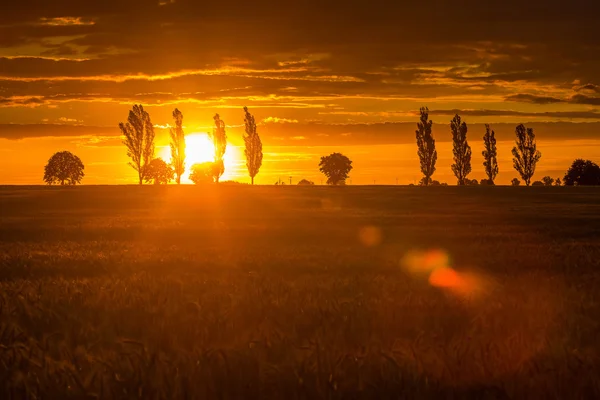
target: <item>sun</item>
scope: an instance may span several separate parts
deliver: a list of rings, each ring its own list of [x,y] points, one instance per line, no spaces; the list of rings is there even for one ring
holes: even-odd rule
[[[187,171],[193,164],[214,161],[214,146],[208,134],[202,133],[196,133],[185,136],[186,146],[186,169]]]
[[[214,145],[209,135],[205,133],[192,133],[185,136],[186,146],[185,171],[182,177],[182,183],[193,183],[189,179],[191,168],[194,164],[214,161]],[[228,143],[224,157],[225,172],[221,179],[225,180],[234,178],[238,176],[237,170],[239,166],[240,152],[238,148]],[[162,157],[167,163],[171,162],[170,146],[165,146],[160,153]]]

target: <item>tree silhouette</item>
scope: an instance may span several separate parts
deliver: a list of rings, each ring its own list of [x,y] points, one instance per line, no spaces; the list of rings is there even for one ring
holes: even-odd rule
[[[344,185],[349,173],[352,169],[352,161],[347,157],[340,153],[333,153],[330,155],[321,157],[321,160],[319,164],[320,171],[327,176],[327,184],[332,185]]]
[[[250,114],[247,107],[244,107],[245,117],[245,132],[244,136],[246,163],[249,174],[251,178],[251,183],[254,184],[254,178],[258,173],[262,164],[263,155],[262,148],[262,142],[256,130],[256,125],[254,116]]]
[[[520,175],[525,182],[528,187],[535,172],[536,165],[541,157],[541,153],[537,149],[534,131],[530,128],[526,128],[522,123],[515,128],[516,138],[516,145],[512,148],[513,160],[513,165],[515,169]]]
[[[418,154],[420,161],[420,168],[424,176],[423,185],[426,186],[431,183],[431,177],[435,171],[435,166],[437,159],[437,153],[435,147],[435,140],[432,135],[432,126],[433,122],[429,119],[428,108],[423,106],[420,110],[420,121],[417,125],[416,138],[418,149]]]
[[[494,131],[490,129],[490,125],[485,123],[486,132],[483,137],[484,143],[484,149],[482,152],[484,159],[483,163],[488,180],[487,185],[494,185],[494,180],[498,173],[497,152],[495,135]]]
[[[312,181],[310,181],[306,179],[303,179],[299,181],[297,185],[314,185],[314,182]]]
[[[566,173],[563,179],[564,186],[571,186],[575,185],[582,186],[595,186],[600,185],[600,167],[595,163],[590,160],[576,159]]]
[[[554,179],[549,176],[544,176],[542,179],[542,183],[546,186],[552,186],[554,183]]]
[[[133,160],[128,164],[138,172],[139,184],[142,185],[145,175],[145,170],[150,161],[154,158],[154,139],[155,135],[153,126],[151,122],[149,114],[144,110],[142,105],[134,105],[132,110],[129,112],[128,121],[126,124],[120,122],[119,127],[125,138],[123,141],[127,148],[127,155]]]
[[[44,176],[43,180],[50,185],[56,184],[65,185],[75,185],[80,182],[84,175],[84,166],[80,158],[68,151],[60,151],[51,156],[44,170]]]
[[[196,184],[209,184],[214,182],[215,170],[215,163],[211,162],[204,162],[192,165],[190,174],[189,179]]]
[[[166,184],[173,180],[175,173],[174,168],[170,165],[165,162],[162,158],[156,158],[151,161],[148,165],[146,169],[146,173],[144,178],[146,183],[152,182],[157,185],[160,184]]]
[[[214,173],[214,181],[218,184],[220,178],[223,174],[225,170],[223,157],[226,151],[227,141],[227,137],[225,129],[225,124],[220,118],[219,114],[217,114],[213,117],[215,122],[215,127],[211,136],[213,142],[214,150],[214,164],[215,164],[213,169]]]
[[[171,154],[171,162],[176,178],[177,185],[181,183],[181,177],[185,171],[185,160],[186,156],[185,152],[186,148],[185,140],[185,136],[182,125],[183,115],[177,108],[172,113],[175,124],[175,128],[170,128],[170,136],[171,140],[170,144]]]
[[[458,181],[457,185],[463,185],[467,184],[466,180],[468,175],[471,171],[471,149],[467,141],[467,126],[465,122],[462,122],[460,117],[457,113],[451,122],[451,129],[453,141],[453,146],[454,164],[452,164],[451,168]]]
[[[561,186],[562,184],[561,179],[562,178],[558,177],[555,180],[555,184],[553,185],[557,186]]]
[[[530,185],[533,186],[545,186],[543,182],[541,181],[535,181]]]
[[[520,186],[520,182],[521,183],[519,179],[515,178],[514,177],[511,181],[511,185],[514,186]]]

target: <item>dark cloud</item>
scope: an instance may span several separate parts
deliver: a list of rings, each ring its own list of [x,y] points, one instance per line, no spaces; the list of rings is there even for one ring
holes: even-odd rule
[[[600,120],[600,112],[596,111],[580,111],[536,112],[522,112],[510,110],[489,110],[485,109],[477,110],[466,110],[454,109],[452,110],[437,110],[431,111],[431,115],[453,115],[458,114],[463,116],[493,117],[498,116],[539,118],[566,119],[585,119]]]
[[[506,101],[519,102],[523,102],[537,104],[546,104],[559,103],[564,102],[564,100],[552,97],[531,95],[532,94],[517,94],[509,96],[505,98]]]

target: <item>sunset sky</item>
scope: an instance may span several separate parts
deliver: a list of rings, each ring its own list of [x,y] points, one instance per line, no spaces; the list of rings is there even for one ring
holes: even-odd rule
[[[136,183],[136,172],[130,168],[118,127],[135,102],[148,110],[157,131],[157,155],[168,154],[168,127],[175,106],[183,112],[186,135],[211,131],[215,112],[226,122],[230,149],[225,179],[249,182],[242,157],[243,105],[255,115],[266,155],[256,182],[263,184],[307,178],[320,184],[319,157],[338,150],[353,160],[352,184],[404,184],[418,182],[420,175],[414,135],[420,106],[429,106],[439,157],[434,179],[453,184],[449,121],[457,111],[469,125],[468,137],[473,151],[473,178],[484,178],[481,153],[485,122],[493,125],[499,141],[499,183],[506,184],[517,175],[512,166],[510,151],[518,122],[534,128],[542,155],[534,180],[546,175],[562,176],[575,157],[600,162],[600,2],[596,0],[497,1],[399,1],[337,2],[307,0],[295,2],[275,1],[110,0],[100,1],[16,1],[0,12],[0,184],[42,184],[43,167],[54,151],[71,150],[86,164],[84,184]]]

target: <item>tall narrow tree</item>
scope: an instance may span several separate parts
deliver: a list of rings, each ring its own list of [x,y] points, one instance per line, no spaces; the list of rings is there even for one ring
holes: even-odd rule
[[[513,160],[513,165],[515,169],[520,175],[525,182],[528,187],[535,172],[537,162],[540,160],[542,154],[537,149],[536,141],[533,129],[526,128],[522,123],[515,128],[516,138],[516,145],[512,148]]]
[[[486,132],[483,137],[484,143],[484,149],[482,152],[484,159],[483,166],[484,164],[485,171],[488,177],[488,183],[493,186],[494,180],[498,173],[497,152],[495,135],[494,131],[490,129],[490,125],[485,123]]]
[[[467,177],[471,170],[471,158],[472,152],[467,140],[467,126],[465,122],[462,122],[460,117],[457,113],[450,123],[453,141],[453,147],[454,163],[451,167],[452,170],[457,179],[457,185],[465,185],[467,182]]]
[[[176,176],[176,180],[177,184],[180,184],[181,178],[185,171],[186,144],[185,143],[185,136],[182,124],[183,120],[183,114],[177,109],[175,109],[172,114],[175,123],[174,127],[170,128],[170,136],[171,140],[170,144],[171,154],[171,166],[172,166]]]
[[[154,139],[155,135],[154,130],[149,114],[144,110],[142,105],[134,105],[128,116],[128,123],[119,123],[119,128],[125,137],[123,141],[127,148],[127,154],[131,159],[130,166],[138,172],[139,184],[142,185],[145,175],[146,166],[154,159]]]
[[[244,136],[245,148],[246,163],[251,181],[253,185],[256,174],[257,175],[262,164],[263,155],[262,148],[262,142],[256,130],[256,125],[254,116],[250,114],[247,107],[244,107],[245,117],[245,132]]]
[[[224,163],[224,155],[226,150],[227,142],[227,137],[225,129],[225,123],[220,118],[219,114],[214,115],[215,126],[211,138],[213,142],[214,152],[214,179],[215,183],[218,183],[220,178],[223,174],[225,170]]]
[[[418,149],[418,154],[420,161],[420,168],[424,176],[422,181],[425,186],[431,184],[431,177],[435,171],[435,166],[437,159],[437,153],[435,147],[435,140],[432,135],[432,126],[433,122],[429,119],[428,113],[429,111],[427,107],[422,107],[420,110],[420,121],[417,125],[416,138]]]

